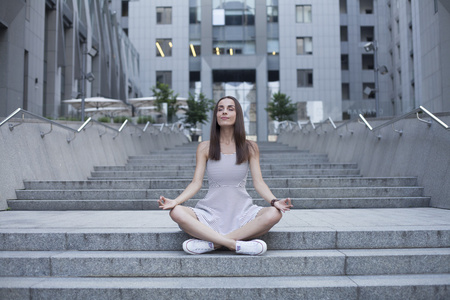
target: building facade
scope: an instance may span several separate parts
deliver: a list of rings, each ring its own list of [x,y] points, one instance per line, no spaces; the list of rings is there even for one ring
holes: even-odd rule
[[[141,83],[143,94],[151,97],[151,88],[158,81],[169,84],[174,91],[184,98],[191,92],[202,93],[216,100],[225,95],[235,95],[244,107],[247,133],[259,140],[266,140],[273,128],[265,110],[273,92],[280,91],[297,103],[298,112],[296,118],[301,121],[311,120],[317,122],[330,117],[334,120],[354,118],[361,113],[367,116],[390,116],[403,114],[423,104],[435,111],[450,111],[449,102],[444,96],[449,88],[449,55],[449,45],[447,32],[449,28],[449,8],[446,1],[434,0],[258,0],[192,0],[188,1],[162,0],[147,1],[141,0],[126,1],[112,0],[111,5],[122,17],[121,23],[141,55]],[[365,46],[370,43],[373,47],[366,50]],[[203,132],[210,131],[206,125]]]
[[[17,108],[21,108],[45,117],[56,118],[77,114],[63,100],[80,97],[84,90],[85,97],[101,96],[125,101],[130,97],[142,96],[139,84],[139,55],[109,8],[107,0],[0,0],[0,74],[0,116],[6,116]],[[89,76],[83,89],[82,78]]]

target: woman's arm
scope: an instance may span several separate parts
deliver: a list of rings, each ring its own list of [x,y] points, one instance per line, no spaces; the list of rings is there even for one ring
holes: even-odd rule
[[[260,165],[260,161],[259,148],[255,142],[249,141],[250,145],[249,150],[250,148],[250,170],[252,175],[253,183],[254,188],[263,199],[270,203],[273,199],[277,199],[273,194],[263,179],[261,170]],[[283,212],[288,211],[292,206],[290,197],[273,203],[276,208]]]
[[[193,178],[191,182],[179,196],[175,199],[170,199],[160,196],[159,203],[159,207],[163,209],[171,209],[177,205],[182,203],[190,199],[201,189],[203,182],[204,174],[206,169],[206,165],[208,157],[209,145],[209,141],[206,141],[199,144],[197,148],[196,157],[196,163],[195,172]]]

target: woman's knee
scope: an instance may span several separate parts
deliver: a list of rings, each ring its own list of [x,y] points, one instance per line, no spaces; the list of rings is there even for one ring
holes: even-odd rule
[[[175,206],[170,212],[169,214],[173,221],[179,224],[185,223],[188,218],[193,218],[193,216],[184,208],[186,207]]]
[[[265,213],[263,215],[265,220],[268,225],[274,225],[280,221],[282,217],[282,215],[280,211],[277,208],[273,207],[269,207]]]
[[[175,206],[169,213],[169,214],[173,221],[176,221],[174,222],[178,223],[182,221],[184,217],[182,216],[186,213],[178,206]]]

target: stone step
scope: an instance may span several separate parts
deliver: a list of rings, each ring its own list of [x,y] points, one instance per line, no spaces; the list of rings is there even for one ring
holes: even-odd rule
[[[143,177],[152,178],[169,177],[176,178],[183,177],[192,178],[194,173],[194,168],[190,168],[189,170],[181,170],[167,171],[163,170],[147,171],[95,171],[91,172],[91,177],[107,177],[111,178],[115,177],[124,178],[134,178]],[[293,176],[313,176],[317,175],[332,176],[340,176],[359,175],[360,171],[357,169],[292,169],[288,170],[262,170],[262,174],[264,178],[274,176],[278,177]]]
[[[137,165],[115,166],[98,166],[94,167],[94,171],[154,171],[168,170],[172,171],[177,170],[185,170],[194,169],[196,165],[178,164],[169,165],[161,163],[156,163],[153,165]],[[310,163],[306,164],[297,164],[291,163],[289,164],[261,164],[260,166],[262,171],[268,170],[301,169],[357,169],[357,164],[333,164],[329,163],[313,164]]]
[[[195,158],[196,154],[196,150],[195,149],[189,152],[182,152],[184,151],[173,153],[169,150],[162,153],[153,153],[142,155],[137,155],[129,156],[129,160],[140,159],[149,159],[170,157],[181,158]],[[326,158],[328,156],[325,154],[311,153],[308,151],[304,151],[298,150],[294,152],[288,152],[290,157],[302,158],[303,157],[322,157]],[[278,149],[274,148],[273,151],[265,152],[260,152],[260,157],[275,158],[280,157],[280,153],[284,153],[283,149]]]
[[[53,200],[61,199],[74,200],[103,199],[157,199],[161,195],[171,198],[176,198],[184,189],[119,189],[109,190],[101,189],[79,190],[68,190],[16,190],[17,199],[27,199],[34,200],[38,199]],[[410,197],[423,196],[423,188],[419,187],[348,187],[344,188],[271,188],[272,192],[279,198],[333,198],[356,197]],[[194,196],[199,199],[205,197],[208,191],[207,189],[202,189]],[[254,188],[250,188],[246,190],[252,198],[260,197]]]
[[[22,199],[8,200],[9,207],[13,210],[53,210],[57,211],[72,210],[159,210],[158,204],[156,199],[101,199],[63,200],[59,199],[53,200],[42,199],[36,200]],[[358,198],[311,198],[307,199],[301,198],[291,198],[294,209],[335,209],[358,208],[396,208],[419,207],[428,207],[430,202],[430,197],[375,197]],[[253,199],[253,203],[260,206],[269,206],[268,202],[262,199]],[[199,200],[192,199],[185,202],[185,205],[193,207]]]
[[[168,189],[177,188],[175,189],[185,188],[191,181],[191,179],[161,179],[143,180],[138,179],[134,180],[107,180],[85,181],[24,181],[25,189],[39,190],[40,189]],[[417,177],[390,177],[382,178],[356,177],[354,178],[274,178],[265,180],[268,186],[275,188],[326,187],[362,187],[366,186],[377,187],[412,186],[417,186]],[[253,187],[251,177],[247,182],[247,187]],[[202,185],[206,188],[209,182],[205,179]]]
[[[421,274],[450,273],[450,248],[429,248],[427,249],[376,249],[368,250],[364,249],[316,250],[273,250],[260,257],[254,257],[243,255],[238,255],[230,251],[216,251],[201,256],[195,255],[187,255],[182,251],[22,251],[0,251],[0,277],[13,277],[17,276],[32,277],[154,277],[222,277],[287,276],[320,276],[365,275]]]
[[[450,299],[450,293],[449,285],[450,279],[450,274],[421,274],[417,275],[346,276],[302,276],[248,277],[244,278],[238,277],[189,277],[177,278],[175,283],[173,278],[137,278],[133,277],[123,278],[78,278],[56,277],[5,277],[0,280],[0,296],[4,299],[94,299],[99,300],[122,299],[155,299],[159,300],[186,299],[322,299],[349,300],[372,299]]]
[[[64,251],[68,250],[81,251],[182,251],[181,244],[190,236],[175,228],[110,228],[93,227],[83,228],[80,224],[78,228],[73,227],[67,228],[62,227],[42,228],[0,228],[0,251]],[[450,226],[446,225],[422,226],[391,226],[382,228],[377,225],[355,228],[343,227],[334,229],[326,226],[320,227],[302,227],[273,229],[261,238],[268,244],[268,254],[275,250],[328,250],[351,249],[391,249],[414,248],[450,248]],[[50,218],[48,222],[52,222]]]
[[[169,165],[173,164],[188,165],[194,165],[195,167],[196,159],[194,158],[180,159],[177,157],[171,158],[167,157],[165,158],[146,159],[132,160],[128,160],[126,165],[146,165],[165,164]],[[307,158],[301,158],[293,159],[285,157],[283,158],[278,158],[274,159],[268,158],[261,158],[260,161],[261,164],[282,164],[282,163],[286,164],[294,162],[297,163],[327,163],[330,161],[326,158],[319,157]]]

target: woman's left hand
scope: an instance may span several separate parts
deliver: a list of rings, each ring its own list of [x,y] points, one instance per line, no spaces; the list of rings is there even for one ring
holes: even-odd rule
[[[274,207],[275,207],[282,212],[290,211],[290,210],[293,206],[290,198],[285,198],[287,199],[284,199],[277,201],[274,203]]]

